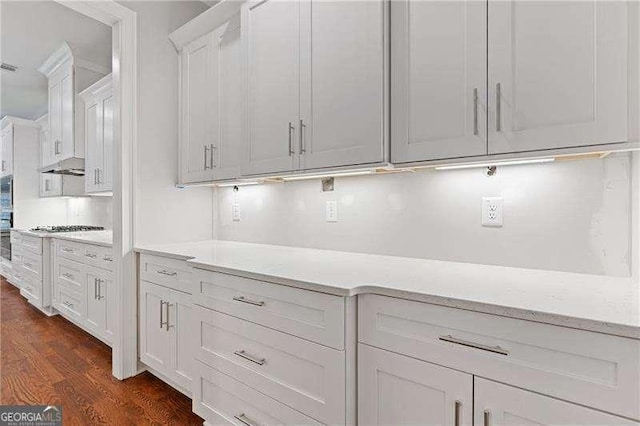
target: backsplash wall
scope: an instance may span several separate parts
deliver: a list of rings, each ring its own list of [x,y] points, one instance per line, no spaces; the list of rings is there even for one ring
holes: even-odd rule
[[[486,177],[483,169],[427,171],[389,175],[336,178],[334,192],[321,192],[319,180],[302,181],[241,187],[237,194],[230,188],[219,188],[214,191],[215,212],[214,235],[218,239],[455,261],[628,277],[631,273],[632,193],[637,182],[632,177],[632,154],[611,154],[605,159],[558,162],[543,164],[501,167],[494,177]],[[502,196],[504,200],[504,228],[481,227],[481,199],[486,196]],[[325,222],[325,203],[328,199],[338,201],[338,223]],[[235,199],[239,204],[241,221],[232,221],[232,204]]]

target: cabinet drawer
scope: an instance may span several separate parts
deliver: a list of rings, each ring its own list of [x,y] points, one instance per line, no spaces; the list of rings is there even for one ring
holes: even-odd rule
[[[241,425],[245,422],[252,425],[320,425],[320,423],[257,391],[225,374],[196,361],[193,391],[193,411],[212,425],[228,424]]]
[[[65,316],[73,320],[80,322],[84,316],[84,305],[81,294],[64,287],[58,287],[57,290],[58,291],[57,304],[56,308]]]
[[[191,269],[184,261],[149,255],[140,255],[140,279],[172,288],[181,291],[191,293],[191,278],[192,274]]]
[[[12,230],[11,232],[10,230],[10,240],[11,244],[15,245],[16,244],[20,244],[22,240],[22,237],[20,233]]]
[[[42,268],[42,256],[26,251],[22,251],[20,257],[20,267],[25,275],[29,275],[33,277],[37,280],[42,280],[43,271]]]
[[[32,277],[26,275],[22,275],[21,282],[21,294],[28,299],[33,302],[40,301],[42,294],[42,283]]]
[[[345,307],[344,298],[240,277],[232,275],[202,270],[194,269],[195,275],[193,293],[195,303],[281,331],[338,349],[344,349]]]
[[[359,341],[474,374],[632,418],[640,418],[639,407],[640,341],[550,325],[375,295],[361,295],[359,299]]]
[[[114,267],[114,262],[113,249],[108,247],[98,247],[98,254],[97,263],[95,266],[111,271],[113,271]]]
[[[24,250],[36,254],[42,254],[42,238],[34,236],[21,234],[21,240],[20,244]]]
[[[83,277],[85,277],[85,273],[83,269],[83,265],[77,262],[62,258],[57,259],[58,266],[54,270],[56,274],[54,278],[58,286],[65,286],[71,290],[82,294],[83,286]]]
[[[345,359],[344,352],[326,347],[243,320],[194,305],[196,345],[196,358],[208,365],[289,406],[324,423],[331,424],[345,424]]]
[[[59,238],[56,242],[57,250],[56,248],[56,253],[59,258],[65,258],[73,260],[80,262],[84,262],[84,256],[82,250],[82,244],[64,240],[59,240]]]

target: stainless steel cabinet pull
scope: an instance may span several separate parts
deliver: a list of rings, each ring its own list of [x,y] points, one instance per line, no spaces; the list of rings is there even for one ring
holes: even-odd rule
[[[461,401],[457,400],[456,399],[455,404],[454,421],[454,425],[456,426],[460,426],[460,413],[462,404]]]
[[[1,163],[1,171],[5,171],[5,160],[2,160]]]
[[[457,338],[450,335],[440,336],[439,340],[464,346],[494,353],[507,356],[509,352],[499,346],[490,346],[476,343]]]
[[[61,154],[60,153],[59,146],[60,142],[59,140],[55,140],[54,145],[54,151],[55,155]]]
[[[97,281],[97,300],[101,300],[103,299],[102,290],[102,283],[106,282],[105,281],[101,279],[98,278]]]
[[[165,330],[168,331],[172,327],[170,324],[170,307],[174,306],[168,302],[165,302],[166,308],[166,313]]]
[[[215,155],[216,146],[215,148],[213,144],[210,144],[210,162],[211,168],[216,168]]]
[[[241,413],[233,417],[242,423],[247,426],[257,426],[259,425],[247,417],[244,413]]]
[[[62,250],[62,251],[70,253],[70,252],[74,252],[72,251],[74,250],[70,249],[64,247],[60,249]]]
[[[98,255],[94,254],[87,252],[86,254],[85,252],[85,257],[92,258],[96,258],[97,256]]]
[[[473,131],[474,135],[478,135],[479,131],[478,126],[478,89],[474,87],[473,94]]]
[[[105,256],[104,255],[103,260],[106,261],[112,262],[113,260],[113,258],[111,257]]]
[[[98,300],[98,282],[97,278],[94,278],[94,299],[97,300]]]
[[[306,126],[303,119],[299,119],[300,131],[299,141],[300,145],[300,153],[302,154],[306,152],[304,141],[304,130]]]
[[[484,410],[483,417],[483,426],[490,426],[490,411],[488,410]]]
[[[160,274],[170,276],[176,276],[177,274],[177,272],[175,272],[164,270],[158,270],[157,273]]]
[[[165,302],[161,298],[160,305],[160,327],[161,329],[164,327],[163,314],[163,306]]]
[[[72,274],[68,273],[63,273],[62,276],[69,279],[74,279],[74,276]]]
[[[209,168],[207,164],[207,153],[209,149],[210,148],[206,145],[204,145],[204,156],[203,154],[204,160],[204,170],[207,170]]]
[[[73,308],[74,306],[73,304],[67,301],[65,301],[64,303],[63,301],[63,305],[64,305],[70,308]]]
[[[249,299],[248,299],[243,296],[237,296],[232,298],[234,299],[232,300],[244,303],[251,304],[257,306],[264,306],[266,302],[262,301],[256,301]]]
[[[496,86],[496,131],[500,132],[501,130],[502,132],[501,111],[501,83],[497,83]]]
[[[294,130],[294,128],[292,122],[289,122],[288,125],[288,132],[289,152],[289,156],[291,156],[296,153],[295,152],[293,148],[292,134]]]
[[[257,364],[260,365],[264,365],[266,361],[266,359],[262,358],[258,358],[248,354],[243,350],[238,350],[240,351],[235,351],[234,354],[240,357]]]

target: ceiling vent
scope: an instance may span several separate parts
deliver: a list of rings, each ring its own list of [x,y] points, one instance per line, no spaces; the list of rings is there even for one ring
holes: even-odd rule
[[[17,67],[13,65],[8,64],[3,62],[2,64],[1,62],[0,68],[7,71],[14,72],[17,70]]]

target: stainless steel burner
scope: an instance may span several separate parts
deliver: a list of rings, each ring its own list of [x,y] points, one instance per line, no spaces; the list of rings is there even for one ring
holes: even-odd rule
[[[103,230],[106,228],[99,226],[77,225],[69,225],[67,226],[40,226],[29,229],[32,231],[54,233],[67,232],[94,231]]]

